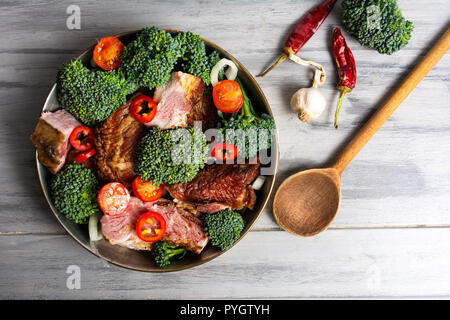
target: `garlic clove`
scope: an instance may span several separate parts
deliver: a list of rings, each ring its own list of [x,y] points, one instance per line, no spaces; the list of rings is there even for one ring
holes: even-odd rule
[[[316,118],[321,115],[324,110],[326,106],[326,102],[325,98],[322,94],[318,88],[310,87],[312,88],[302,88],[295,92],[291,99],[290,105],[292,110],[297,113],[300,120],[304,122],[308,122],[312,119]]]

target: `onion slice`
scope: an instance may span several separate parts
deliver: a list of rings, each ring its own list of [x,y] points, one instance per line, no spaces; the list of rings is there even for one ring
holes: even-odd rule
[[[258,176],[254,182],[253,181],[252,188],[255,190],[259,190],[263,185],[266,179],[266,178],[267,177],[259,175],[261,176]]]
[[[90,216],[88,225],[90,241],[97,241],[102,239],[103,238],[102,233],[99,229],[98,223],[100,219],[101,215],[100,213],[95,213]]]
[[[228,66],[227,70],[225,71],[225,75],[228,80],[233,80],[237,77],[238,69],[235,63],[229,59],[223,58],[212,68],[210,76],[211,83],[213,87],[219,82],[218,79],[218,75],[220,71],[223,67]]]

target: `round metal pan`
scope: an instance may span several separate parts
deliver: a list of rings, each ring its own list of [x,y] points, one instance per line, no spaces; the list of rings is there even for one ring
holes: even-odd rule
[[[79,225],[69,220],[62,214],[57,211],[53,205],[50,197],[49,182],[52,175],[39,161],[36,153],[36,162],[38,175],[44,195],[55,217],[72,238],[87,250],[98,257],[118,266],[134,270],[149,272],[166,272],[177,271],[194,267],[212,260],[225,252],[208,245],[200,255],[189,254],[180,260],[174,260],[171,265],[165,268],[159,268],[155,264],[150,251],[138,251],[111,244],[106,240],[102,240],[95,242],[90,242],[87,225]],[[235,244],[244,237],[254,224],[266,205],[274,185],[278,164],[279,155],[277,134],[271,148],[273,175],[267,176],[263,187],[256,192],[257,200],[253,210],[247,210],[242,214],[247,223],[244,232]],[[220,47],[202,38],[208,49],[216,49],[221,55],[233,61],[239,68],[238,74],[255,108],[258,113],[267,113],[273,116],[267,100],[258,84],[249,72],[243,67],[241,63]],[[41,111],[55,111],[61,107],[57,100],[56,83],[52,88]],[[125,45],[136,37],[138,30],[121,33],[117,35]],[[92,55],[93,45],[82,53],[78,58],[88,65]],[[175,30],[166,30],[172,33],[180,32]]]

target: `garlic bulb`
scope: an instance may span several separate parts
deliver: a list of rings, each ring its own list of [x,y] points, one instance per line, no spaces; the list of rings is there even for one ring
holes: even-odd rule
[[[292,96],[290,104],[292,110],[297,113],[300,120],[304,122],[310,122],[310,120],[319,116],[324,110],[326,106],[326,102],[325,98],[317,87],[320,80],[321,75],[321,71],[317,70],[314,79],[314,85],[310,88],[301,88]]]

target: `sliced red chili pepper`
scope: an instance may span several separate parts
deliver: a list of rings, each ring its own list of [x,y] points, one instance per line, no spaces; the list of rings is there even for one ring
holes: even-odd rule
[[[149,211],[143,214],[138,220],[136,224],[136,232],[138,237],[142,240],[146,242],[154,242],[162,238],[165,232],[166,228],[166,222],[163,216],[158,213]]]
[[[120,59],[124,49],[124,45],[118,38],[113,36],[103,38],[98,42],[93,51],[93,58],[95,62],[101,69],[106,70],[110,70],[117,69],[121,63]]]
[[[91,128],[84,126],[79,126],[74,129],[69,137],[70,144],[76,149],[80,151],[84,151],[89,150],[94,147],[94,136],[93,131]]]
[[[122,213],[128,206],[130,199],[130,194],[126,187],[120,183],[116,182],[111,182],[102,187],[97,196],[97,200],[100,208],[105,214],[110,215],[114,215]]]
[[[97,149],[93,148],[89,150],[84,152],[81,152],[75,156],[74,160],[79,163],[81,164],[82,163],[86,160],[96,154],[96,150]]]
[[[132,187],[133,193],[140,199],[145,202],[150,202],[158,200],[163,195],[164,191],[164,187],[162,184],[158,187],[157,187],[152,183],[148,181],[145,181],[138,176],[133,180]]]
[[[286,59],[291,54],[296,54],[315,33],[332,10],[338,0],[325,0],[320,4],[305,15],[298,23],[288,38],[283,49],[283,53],[277,61],[265,71],[256,77],[262,77]]]
[[[156,114],[157,110],[157,103],[151,98],[145,95],[140,95],[133,100],[130,109],[130,113],[133,117],[133,118],[142,123],[147,123],[153,120]]]
[[[213,146],[211,153],[211,156],[217,159],[224,161],[231,159],[231,160],[236,158],[237,156],[237,147],[232,144],[226,143],[218,143]]]
[[[243,94],[239,85],[236,81],[232,80],[223,80],[213,87],[213,100],[216,107],[221,111],[225,113],[232,113],[238,111],[242,107],[244,100]]]

